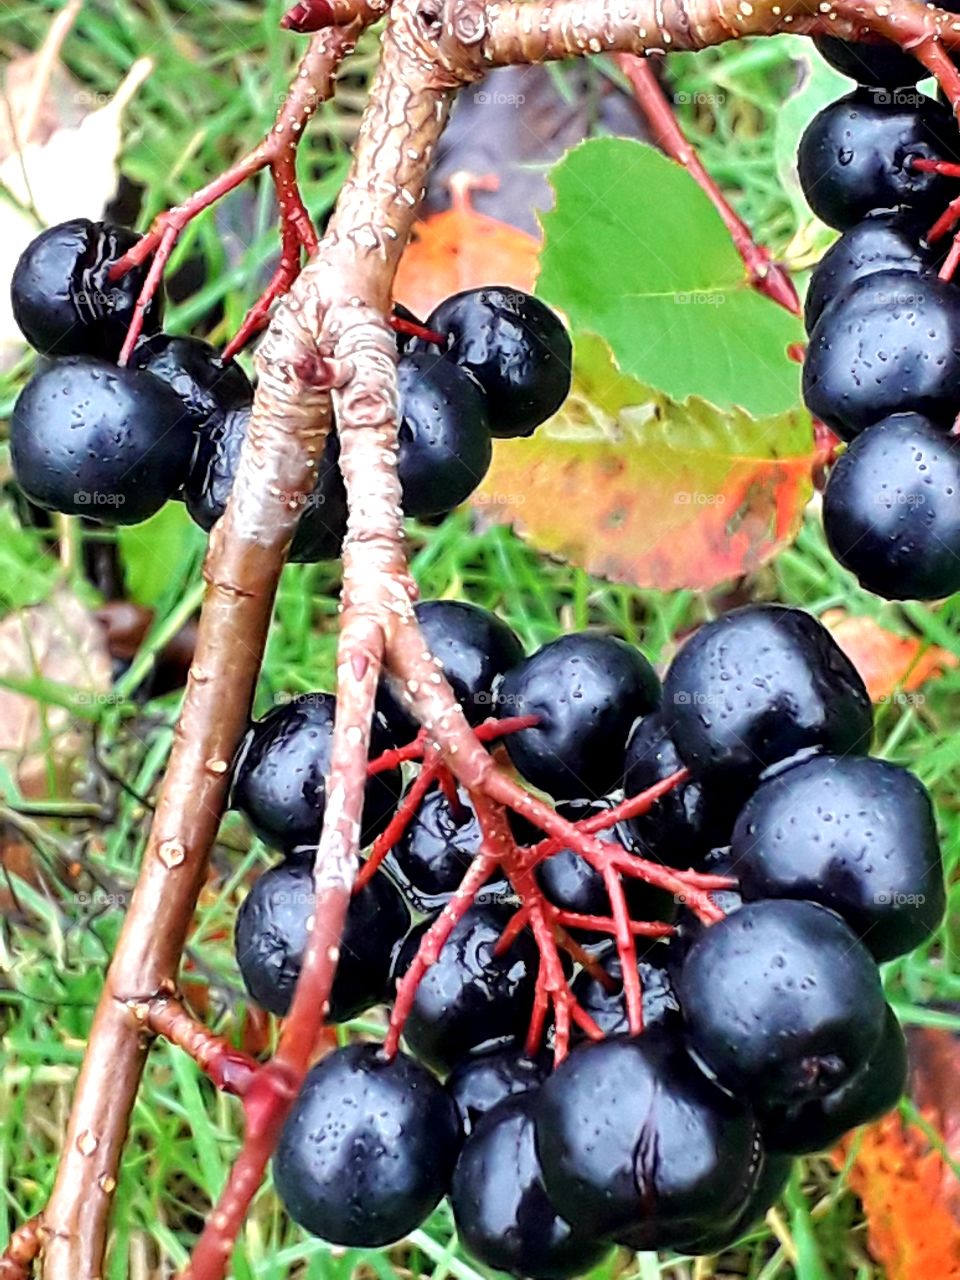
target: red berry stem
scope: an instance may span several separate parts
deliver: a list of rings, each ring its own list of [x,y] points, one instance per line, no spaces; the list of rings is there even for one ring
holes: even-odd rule
[[[909,158],[908,163],[910,167],[919,172],[931,173],[953,178],[960,178],[960,164],[941,160],[937,160],[914,156]]]
[[[354,886],[354,893],[359,892],[372,878],[387,855],[402,837],[419,809],[424,797],[437,778],[440,768],[438,761],[424,766],[405,795],[386,828],[375,841],[357,876]]]
[[[938,274],[940,279],[947,282],[952,281],[960,261],[960,231],[955,236],[949,252]]]
[[[233,1046],[222,1037],[214,1034],[188,1012],[181,1002],[172,997],[159,996],[148,1002],[134,1002],[133,1007],[134,1013],[149,1030],[183,1049],[197,1064],[219,1090],[237,1097],[244,1097],[261,1068],[253,1058]]]
[[[611,917],[584,914],[558,910],[555,916],[557,923],[566,927],[616,934],[617,922]],[[663,922],[629,920],[630,932],[636,937],[664,938],[673,936],[676,931],[674,926]]]
[[[427,730],[421,729],[414,740],[402,747],[387,750],[368,764],[368,775],[372,775],[392,769],[404,763],[422,759],[427,748]],[[475,737],[482,742],[490,742],[526,728],[535,727],[539,722],[539,716],[527,716],[507,717],[501,720],[489,719],[475,729]]]
[[[389,1059],[396,1055],[402,1030],[413,1004],[417,989],[424,974],[437,960],[444,945],[455,927],[472,905],[477,893],[491,876],[498,863],[497,856],[485,838],[481,850],[471,864],[459,888],[424,935],[414,958],[398,984],[388,1030],[384,1043],[384,1052]]]
[[[433,344],[443,347],[445,343],[444,335],[416,322],[392,314],[387,320],[394,332],[421,338]]]

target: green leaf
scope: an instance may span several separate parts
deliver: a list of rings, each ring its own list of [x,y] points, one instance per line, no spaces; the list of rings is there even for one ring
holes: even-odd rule
[[[545,241],[537,290],[544,299],[565,313],[573,329],[598,334],[608,343],[622,371],[680,401],[694,394],[724,409],[737,405],[757,417],[790,411],[799,405],[799,367],[787,356],[787,346],[804,338],[799,321],[751,288],[741,260],[719,215],[686,170],[650,147],[630,140],[604,138],[588,141],[567,154],[551,173],[557,206],[543,217]]]
[[[173,591],[179,594],[203,555],[206,543],[206,534],[192,523],[182,504],[169,501],[156,515],[141,524],[118,527],[117,534],[123,562],[127,588],[133,600],[147,606],[157,606]]]

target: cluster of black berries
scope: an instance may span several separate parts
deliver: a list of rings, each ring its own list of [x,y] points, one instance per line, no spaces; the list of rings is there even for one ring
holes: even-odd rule
[[[645,1030],[629,1035],[619,953],[608,936],[574,930],[592,964],[570,974],[574,995],[605,1036],[595,1043],[578,1030],[569,1056],[551,1072],[545,1056],[524,1053],[540,954],[526,929],[501,954],[496,945],[517,904],[508,881],[488,886],[463,917],[418,986],[403,1028],[405,1050],[389,1059],[376,1044],[354,1044],[331,1053],[311,1071],[284,1129],[273,1166],[280,1195],[296,1222],[327,1240],[346,1246],[381,1246],[409,1233],[449,1194],[460,1238],[480,1262],[520,1276],[557,1280],[587,1271],[612,1245],[715,1253],[742,1235],[779,1197],[795,1154],[819,1150],[896,1103],[907,1070],[903,1034],[884,998],[877,965],[926,940],[944,912],[942,866],[931,804],[923,787],[904,769],[868,757],[873,715],[862,681],[827,632],[809,614],[778,606],[750,606],[704,626],[682,647],[661,684],[641,653],[617,639],[591,632],[564,636],[527,657],[503,621],[466,603],[430,602],[417,606],[420,621],[470,720],[536,715],[537,722],[502,739],[515,768],[576,822],[687,768],[690,775],[641,817],[620,823],[601,836],[661,865],[730,874],[739,885],[713,894],[725,918],[707,927],[690,907],[638,881],[623,884],[632,920],[677,920],[671,938],[637,942]],[[324,809],[334,698],[300,694],[252,725],[236,764],[232,801],[285,860],[257,881],[240,911],[236,934],[238,964],[258,1003],[282,1015],[288,1007],[314,911],[310,866]],[[329,1014],[334,1022],[391,999],[437,912],[451,901],[481,841],[469,797],[430,789],[384,866],[365,881],[350,907]],[[579,853],[554,852],[537,867],[539,889],[556,907],[595,918],[611,914],[602,879]],[[365,843],[386,829],[412,781],[396,768],[377,768],[369,777],[363,821]],[[413,729],[384,690],[370,753],[409,741]],[[517,843],[535,845],[539,834],[516,821]]]
[[[851,45],[829,37],[817,42],[829,61],[862,83],[853,92],[824,109],[811,123],[801,140],[798,159],[800,180],[810,206],[826,223],[844,232],[813,273],[804,315],[810,340],[802,379],[808,409],[850,443],[833,468],[824,497],[823,526],[833,554],[870,590],[886,598],[939,599],[960,589],[960,443],[951,432],[960,407],[960,288],[936,275],[943,256],[924,237],[960,190],[957,180],[937,172],[933,161],[960,161],[960,135],[949,110],[914,87],[923,67],[891,45]]]
[[[201,340],[160,333],[163,303],[159,290],[143,316],[143,334],[126,367],[116,364],[149,267],[140,265],[111,281],[110,270],[140,239],[122,227],[74,219],[43,232],[25,249],[11,280],[14,315],[28,341],[47,358],[16,401],[11,428],[11,459],[21,489],[39,506],[112,524],[136,523],[155,513],[169,499],[182,497],[193,520],[208,531],[224,512],[250,419],[253,389],[241,367]],[[401,308],[401,320],[428,337],[398,336],[400,409],[398,464],[405,514],[418,517],[444,516],[468,497],[487,473],[492,455],[492,438],[528,435],[559,408],[571,387],[571,341],[560,319],[537,298],[509,288],[483,288],[460,293],[440,304],[424,327]],[[332,432],[291,548],[291,560],[312,561],[338,556],[346,526],[346,498],[338,464],[338,441]]]

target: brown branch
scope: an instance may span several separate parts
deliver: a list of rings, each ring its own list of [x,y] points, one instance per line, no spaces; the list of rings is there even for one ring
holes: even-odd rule
[[[631,83],[639,106],[652,130],[654,139],[667,155],[685,167],[710,200],[723,221],[756,289],[793,314],[800,315],[802,309],[796,289],[787,272],[772,257],[766,248],[757,243],[749,227],[734,210],[720,188],[703,165],[696,150],[684,134],[649,62],[631,53],[617,55],[616,62]]]
[[[258,354],[259,382],[251,425],[228,510],[212,534],[205,569],[207,593],[199,625],[196,649],[175,739],[137,885],[107,976],[78,1081],[58,1174],[43,1220],[48,1234],[43,1260],[45,1280],[92,1280],[102,1274],[108,1218],[130,1115],[144,1064],[145,1042],[129,1003],[171,990],[225,800],[230,763],[248,718],[278,578],[300,509],[300,502],[313,488],[313,468],[321,454],[329,423],[329,397],[322,388],[306,385],[296,372],[304,353],[314,350],[309,331],[290,308],[272,326]],[[316,37],[326,48],[323,67],[329,77],[353,38],[336,30]]]

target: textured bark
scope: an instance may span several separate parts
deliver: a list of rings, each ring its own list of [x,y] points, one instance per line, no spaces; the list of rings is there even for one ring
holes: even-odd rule
[[[615,866],[596,837],[580,834],[506,775],[470,728],[417,629],[404,547],[396,464],[396,350],[386,321],[393,278],[453,92],[489,66],[612,51],[636,53],[690,49],[779,30],[857,35],[870,31],[911,47],[950,82],[941,44],[960,48],[960,21],[917,0],[892,0],[879,12],[866,0],[752,0],[563,0],[486,6],[481,0],[395,0],[385,30],[381,65],[362,124],[353,166],[320,247],[284,297],[257,354],[259,386],[231,502],[212,535],[205,570],[208,586],[190,678],[138,885],[105,984],[76,1091],[56,1185],[44,1216],[46,1280],[95,1280],[103,1274],[109,1209],[147,1045],[136,1009],[146,1002],[173,996],[182,949],[225,799],[229,765],[249,714],[278,577],[327,434],[333,399],[350,512],[344,555],[343,617],[338,659],[338,704],[326,816],[316,868],[317,907],[314,932],[278,1053],[243,1092],[248,1137],[222,1201],[210,1218],[188,1273],[196,1280],[224,1276],[234,1238],[271,1152],[278,1129],[313,1053],[336,962],[338,941],[358,862],[359,821],[374,693],[382,666],[425,730],[427,742],[474,797],[485,833],[484,858],[511,861],[503,807],[525,814],[557,842],[575,843],[609,880],[617,942],[629,955],[634,940],[612,880],[627,871],[686,894],[707,919],[715,909],[705,896],[709,884],[625,856]],[[379,8],[349,0],[304,0],[302,23],[338,23],[314,38],[311,80],[326,94],[339,59]],[[256,169],[278,161],[279,151],[255,152]],[[558,983],[549,959],[541,982],[544,992]],[[633,1022],[639,1019],[638,991],[628,991]],[[293,173],[286,150],[280,176]]]

